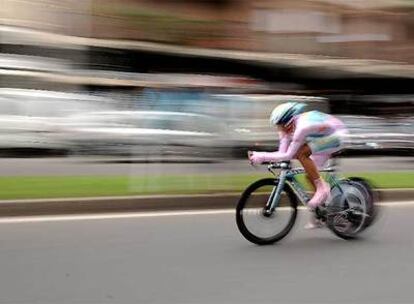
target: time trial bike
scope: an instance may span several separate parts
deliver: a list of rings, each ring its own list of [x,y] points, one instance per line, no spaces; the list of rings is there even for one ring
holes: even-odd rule
[[[241,196],[236,208],[236,220],[239,231],[249,241],[259,245],[272,244],[284,238],[290,232],[294,225],[297,217],[299,203],[306,206],[310,198],[305,188],[298,179],[299,175],[304,173],[304,168],[292,168],[290,160],[277,163],[267,163],[267,168],[275,177],[261,179],[248,186]],[[366,180],[356,177],[341,178],[337,176],[335,166],[330,166],[319,171],[326,173],[325,179],[331,185],[331,192],[330,197],[323,206],[318,207],[314,210],[316,218],[322,221],[333,233],[344,239],[354,239],[362,232],[373,223],[377,213],[376,202],[378,198],[377,194]]]

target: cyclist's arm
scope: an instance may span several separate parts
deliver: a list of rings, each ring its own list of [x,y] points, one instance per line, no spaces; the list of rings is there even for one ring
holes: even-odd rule
[[[303,144],[303,142],[299,141],[292,140],[286,152],[282,152],[278,151],[274,152],[256,152],[253,156],[257,153],[257,157],[259,158],[257,162],[261,163],[262,162],[278,162],[293,159],[296,154],[300,148]]]
[[[281,151],[270,153],[267,155],[265,155],[265,161],[270,162],[276,162],[290,160],[294,158],[301,147],[306,143],[306,139],[308,135],[317,133],[322,132],[325,128],[329,126],[324,123],[314,123],[310,124],[306,123],[301,123],[299,122],[295,131],[293,135],[292,140],[288,147],[286,152],[281,152]]]
[[[342,122],[335,118],[320,122],[316,122],[314,121],[310,122],[306,119],[301,120],[300,118],[297,122],[297,126],[291,141],[288,145],[287,150],[280,149],[276,152],[257,152],[253,153],[250,159],[252,163],[273,162],[277,162],[281,161],[290,160],[294,158],[299,150],[303,145],[306,141],[307,136],[311,134],[324,134],[327,130],[337,130],[345,127]]]
[[[284,132],[280,131],[279,134],[280,141],[279,142],[279,147],[278,152],[286,152],[288,148],[291,141],[290,137]]]
[[[306,125],[298,124],[293,136],[292,140],[288,146],[286,151],[281,150],[274,152],[254,152],[250,159],[253,163],[272,162],[278,162],[293,159],[299,150],[305,142],[308,135],[314,132],[319,128],[314,125]]]

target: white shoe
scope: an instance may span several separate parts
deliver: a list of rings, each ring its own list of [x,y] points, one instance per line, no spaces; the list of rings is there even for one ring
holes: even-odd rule
[[[317,219],[313,213],[310,218],[308,223],[304,226],[304,228],[309,230],[313,229],[317,229],[322,228],[326,225],[325,224],[322,220]]]

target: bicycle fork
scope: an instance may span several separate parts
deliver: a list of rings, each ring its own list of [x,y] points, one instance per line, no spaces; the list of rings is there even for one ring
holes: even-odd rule
[[[265,216],[271,216],[279,204],[280,200],[281,193],[284,187],[286,180],[286,175],[287,175],[285,170],[282,170],[279,176],[279,181],[277,185],[278,186],[273,187],[272,191],[268,199],[263,212]]]

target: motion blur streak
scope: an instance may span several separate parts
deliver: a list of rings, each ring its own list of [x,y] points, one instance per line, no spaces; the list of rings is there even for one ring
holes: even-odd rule
[[[3,0],[0,13],[0,157],[37,157],[54,156],[78,159],[85,156],[94,162],[97,156],[105,156],[109,167],[113,162],[176,163],[205,163],[244,158],[248,150],[275,150],[278,145],[276,133],[268,124],[268,114],[276,105],[288,101],[306,102],[309,110],[316,109],[335,114],[351,129],[344,155],[371,156],[414,156],[414,91],[413,2],[401,0],[300,0],[296,1],[276,0],[249,1],[245,0],[174,1],[120,0],[45,0],[41,1]],[[130,184],[130,190],[135,193],[152,191],[154,184]],[[165,175],[161,168],[149,165],[146,174]],[[127,174],[143,176],[142,172],[131,171]],[[194,174],[194,169],[179,174]]]
[[[167,217],[176,216],[189,216],[212,215],[219,215],[234,214],[234,209],[224,209],[222,210],[213,210],[191,211],[182,211],[160,212],[151,212],[129,213],[113,213],[97,214],[77,215],[69,216],[71,215],[59,216],[38,216],[20,217],[0,218],[0,224],[25,223],[67,221],[90,220],[120,219],[137,218]],[[414,201],[405,201],[397,202],[393,202],[379,203],[380,206],[393,208],[398,207],[403,208],[414,207]],[[290,208],[279,207],[280,211],[286,211]],[[307,208],[302,206],[297,208],[300,210],[307,210]]]
[[[0,204],[4,211],[16,217],[0,217],[0,267],[0,303],[7,303],[149,303],[196,303],[342,302],[412,302],[412,234],[403,232],[411,231],[414,181],[414,0],[24,0],[0,0]],[[306,103],[306,109],[329,113],[343,121],[349,130],[339,162],[332,162],[340,175],[359,177],[383,191],[387,200],[412,200],[380,204],[387,212],[361,241],[345,242],[323,235],[326,231],[310,233],[300,230],[293,239],[273,248],[248,245],[237,232],[234,210],[198,210],[218,207],[211,201],[231,203],[224,194],[238,194],[255,180],[271,176],[264,166],[253,168],[246,158],[248,151],[276,151],[279,145],[277,130],[269,125],[269,113],[279,104],[293,101]],[[162,212],[130,213],[142,200],[149,209]],[[295,280],[306,279],[299,294]],[[72,215],[80,205],[88,214]],[[167,211],[166,204],[175,210],[187,208],[197,210]],[[301,207],[300,215],[311,214]]]

